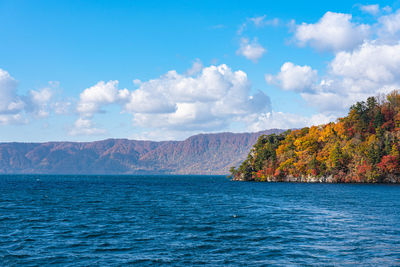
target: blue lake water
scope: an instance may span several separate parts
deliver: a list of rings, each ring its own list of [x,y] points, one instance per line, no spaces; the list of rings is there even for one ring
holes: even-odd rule
[[[250,265],[254,266],[299,264],[328,265],[368,265],[377,266],[400,265],[400,186],[390,185],[309,184],[232,182],[221,176],[57,176],[23,175],[17,176],[0,176],[0,266],[7,266],[59,264],[65,266],[93,265],[98,266],[120,266],[128,264],[189,266],[202,265]]]

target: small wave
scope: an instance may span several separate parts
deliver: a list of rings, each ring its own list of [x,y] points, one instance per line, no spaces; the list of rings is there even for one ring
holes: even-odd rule
[[[128,247],[130,248],[97,248],[93,251],[98,252],[123,252],[130,251],[134,248]]]

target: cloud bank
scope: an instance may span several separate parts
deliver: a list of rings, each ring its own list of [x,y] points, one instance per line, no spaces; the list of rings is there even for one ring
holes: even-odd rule
[[[232,123],[244,123],[246,117],[271,110],[269,97],[260,91],[251,95],[252,88],[246,73],[240,70],[234,71],[224,63],[218,66],[211,65],[195,72],[190,71],[185,74],[180,74],[173,70],[168,72],[160,77],[146,81],[134,81],[138,88],[134,90],[118,89],[118,81],[99,82],[95,85],[84,90],[80,95],[80,99],[77,106],[77,111],[80,115],[73,128],[69,133],[74,134],[99,134],[104,133],[92,123],[91,118],[97,113],[101,113],[104,107],[112,104],[120,106],[121,110],[132,115],[134,125],[149,129],[156,129],[166,131],[181,131],[190,132],[223,130],[229,128]]]
[[[365,99],[369,96],[389,92],[400,87],[400,44],[399,40],[400,26],[400,11],[378,17],[377,22],[373,25],[358,24],[351,22],[352,15],[328,12],[315,24],[302,23],[296,27],[295,37],[301,45],[308,45],[319,50],[325,50],[334,52],[333,59],[327,63],[325,73],[321,76],[310,66],[301,66],[291,62],[287,62],[282,65],[280,72],[274,75],[270,74],[264,75],[267,83],[275,85],[282,89],[299,93],[308,104],[317,108],[322,114],[339,116],[344,114],[353,103]],[[377,5],[371,6],[360,6],[362,10],[377,14],[381,11]]]

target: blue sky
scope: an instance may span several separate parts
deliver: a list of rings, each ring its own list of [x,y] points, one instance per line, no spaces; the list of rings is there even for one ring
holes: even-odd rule
[[[272,128],[288,128],[325,123],[344,115],[352,102],[400,87],[400,1],[362,2],[358,1],[9,1],[0,0],[0,141],[89,141],[110,138],[151,139],[156,140],[183,139],[195,133],[230,131],[238,132],[255,131]]]

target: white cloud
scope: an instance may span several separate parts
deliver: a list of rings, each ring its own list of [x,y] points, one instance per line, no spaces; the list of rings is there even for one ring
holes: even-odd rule
[[[95,113],[100,111],[101,106],[114,103],[120,100],[124,100],[128,97],[129,93],[127,89],[118,90],[118,81],[111,81],[107,82],[101,81],[95,85],[84,90],[80,95],[80,99],[77,107],[77,111],[83,116],[88,117],[92,116]]]
[[[30,104],[31,102],[30,108],[31,110],[36,116],[41,117],[45,117],[49,115],[49,103],[51,99],[53,96],[53,91],[49,88],[44,88],[40,90],[30,90],[29,94]]]
[[[12,77],[10,75],[6,70],[0,69],[0,112],[4,117],[6,113],[7,114],[14,114],[18,113],[22,111],[25,105],[21,98],[22,97],[17,96],[16,89],[17,85],[17,81]],[[1,121],[13,121],[10,119],[8,120],[4,119]]]
[[[326,115],[333,116],[341,116],[345,114],[350,106],[357,101],[365,100],[367,97],[383,93],[387,93],[395,89],[400,89],[400,41],[394,44],[382,42],[379,39],[374,41],[367,41],[352,51],[341,51],[336,53],[334,58],[328,65],[326,74],[321,77],[318,76],[317,71],[308,66],[299,66],[289,62],[283,64],[280,72],[276,75],[265,75],[266,82],[274,84],[285,90],[290,90],[298,92],[307,103],[315,107],[321,112]]]
[[[379,44],[372,42],[367,42],[357,49],[351,52],[342,52],[338,53],[330,64],[330,73],[335,76],[341,77],[346,86],[346,90],[349,90],[353,92],[361,92],[372,93],[383,86],[398,85],[400,81],[400,43],[393,45]]]
[[[174,71],[171,71],[157,79],[150,80],[141,84],[139,88],[131,93],[129,101],[125,106],[125,110],[133,114],[135,124],[149,128],[179,129],[183,131],[194,130],[201,130],[208,131],[227,128],[232,122],[241,120],[247,115],[270,109],[270,100],[264,93],[260,92],[252,96],[250,95],[251,85],[244,71],[232,71],[227,65],[223,65],[206,67],[196,76],[181,75]]]
[[[371,5],[361,5],[359,6],[360,10],[366,13],[368,13],[372,15],[378,15],[380,11],[380,9],[379,4],[373,4]]]
[[[291,62],[287,62],[282,65],[280,72],[275,76],[269,74],[265,75],[265,80],[266,78],[267,83],[276,84],[281,88],[285,90],[296,91],[298,92],[309,91],[315,83],[317,81],[318,77],[317,71],[312,69],[311,67],[306,65],[304,66],[295,65]]]
[[[134,91],[130,93],[129,100],[125,105],[125,110],[135,113],[163,113],[174,112],[176,109],[176,104],[171,101],[168,94],[167,95],[162,91],[165,89],[157,86],[158,81],[153,80],[142,84],[139,89]]]
[[[365,24],[356,24],[351,22],[352,16],[351,14],[336,13],[332,12],[327,12],[317,23],[313,24],[302,23],[296,27],[295,37],[301,46],[309,45],[319,50],[328,50],[333,51],[348,50],[356,47],[362,43],[370,34],[370,26]]]
[[[378,20],[378,29],[377,33],[378,37],[378,40],[382,42],[398,42],[400,38],[400,9],[395,12],[395,13],[379,17]]]
[[[254,132],[263,130],[276,128],[281,129],[286,129],[301,128],[307,126],[326,124],[327,123],[335,120],[336,116],[320,114],[309,116],[304,116],[296,114],[291,113],[275,112],[270,112],[254,115],[248,118],[251,123],[247,129]]]
[[[49,115],[50,111],[49,103],[53,93],[51,88],[45,88],[38,90],[30,90],[28,95],[17,95],[17,81],[6,71],[0,68],[0,124],[23,123],[28,123],[27,115],[33,115],[39,117],[44,117]]]
[[[311,93],[302,93],[301,95],[304,100],[310,105],[315,107],[324,114],[334,115],[339,116],[344,115],[347,110],[347,108],[354,104],[354,100],[356,99],[356,101],[361,100],[357,97],[352,99],[347,96],[342,94],[338,92],[331,92],[322,90],[317,92]]]
[[[186,74],[190,76],[198,73],[202,70],[204,66],[203,65],[203,64],[200,59],[196,59],[193,63],[191,68],[187,70]]]
[[[91,120],[86,118],[78,118],[75,122],[73,127],[69,132],[69,134],[74,136],[79,135],[101,135],[106,133],[106,130],[98,128],[96,128]]]
[[[305,101],[325,114],[344,115],[349,107],[357,101],[363,100],[370,96],[400,88],[400,9],[396,12],[378,17],[376,23],[372,25],[359,24],[352,22],[352,16],[347,14],[328,12],[315,24],[308,24],[304,23],[296,26],[295,35],[300,45],[309,45],[320,50],[330,50],[335,52],[334,58],[328,63],[325,75],[320,77],[308,66],[297,66],[291,63],[283,64],[279,73],[275,76],[267,74],[265,77],[267,82],[274,84],[285,90],[293,90],[299,92]],[[385,7],[380,9],[379,5],[360,5],[360,9],[375,15],[381,12],[391,12],[391,7]]]
[[[135,80],[136,90],[128,91],[127,89],[119,90],[117,81],[111,81],[107,83],[101,82],[83,91],[77,109],[80,114],[79,118],[70,134],[99,134],[105,132],[93,125],[91,119],[95,113],[100,112],[105,105],[115,104],[120,105],[122,111],[132,114],[134,126],[138,126],[145,131],[145,129],[161,131],[166,135],[173,132],[190,133],[201,131],[208,131],[227,130],[234,123],[244,123],[247,116],[270,110],[270,98],[260,91],[251,95],[251,84],[243,70],[233,71],[227,66],[223,65],[204,67],[191,75],[187,74],[180,74],[175,71],[170,71],[158,78],[146,81]]]
[[[126,89],[118,90],[118,81],[115,80],[106,82],[102,81],[99,82],[93,86],[86,89],[80,94],[80,98],[77,107],[77,111],[79,114],[79,118],[75,122],[74,127],[69,132],[70,135],[98,135],[103,134],[106,132],[104,129],[96,128],[91,120],[94,114],[103,112],[102,107],[106,105],[115,104],[121,104],[125,103],[128,99],[130,92]],[[61,106],[61,108],[65,108],[65,106]]]
[[[0,124],[25,123],[29,122],[29,117],[32,116],[35,118],[41,118],[49,116],[55,107],[52,100],[55,93],[53,89],[58,86],[58,82],[49,82],[49,86],[47,87],[36,90],[29,90],[28,95],[19,95],[17,92],[17,81],[6,71],[0,68]],[[59,105],[64,101],[58,101]]]
[[[257,40],[258,39],[254,39],[250,42],[248,38],[242,38],[241,40],[240,47],[237,51],[236,53],[245,57],[250,60],[251,60],[255,63],[266,53],[266,49],[259,44]]]
[[[301,96],[311,105],[316,107],[322,112],[329,114],[343,115],[351,105],[357,101],[364,100],[369,96],[377,95],[379,93],[387,93],[392,90],[400,88],[400,43],[392,45],[388,44],[382,44],[375,42],[368,42],[351,52],[338,52],[328,66],[328,71],[326,75],[312,85],[313,90],[305,91],[301,91]]]
[[[268,26],[277,26],[280,24],[280,20],[277,18],[269,19],[265,19],[268,17],[265,15],[261,16],[247,18],[245,22],[240,25],[237,31],[237,34],[240,35],[246,30],[249,25],[253,25],[258,28]]]

